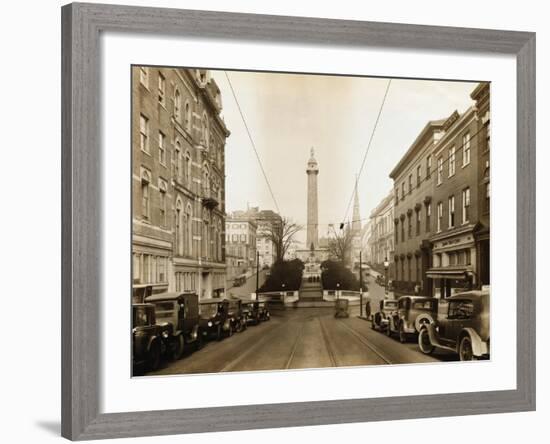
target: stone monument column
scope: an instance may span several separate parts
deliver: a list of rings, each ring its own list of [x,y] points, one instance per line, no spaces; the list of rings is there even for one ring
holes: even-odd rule
[[[307,229],[306,248],[309,249],[314,250],[318,248],[318,201],[317,178],[319,171],[318,165],[314,155],[314,149],[311,147],[311,156],[308,162],[306,172],[308,177],[307,208]]]

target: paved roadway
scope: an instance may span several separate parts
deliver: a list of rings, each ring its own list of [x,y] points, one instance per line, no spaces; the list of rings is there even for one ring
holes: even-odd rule
[[[456,355],[445,352],[435,352],[430,356],[422,355],[414,341],[404,344],[393,338],[388,338],[385,334],[372,330],[370,322],[358,318],[359,307],[353,307],[349,318],[335,319],[333,308],[307,308],[280,310],[272,313],[272,319],[257,326],[249,326],[246,331],[234,335],[219,342],[211,341],[201,351],[191,352],[178,361],[166,363],[158,371],[151,373],[156,375],[266,370],[398,364],[409,363],[430,363],[457,359]],[[384,289],[371,282],[369,289],[373,298],[384,294]]]
[[[232,286],[227,288],[227,292],[228,296],[232,296],[250,298],[250,295],[256,291],[256,273],[248,278],[244,284],[238,287],[234,287]],[[264,282],[266,278],[266,270],[259,270],[259,286],[261,287]]]

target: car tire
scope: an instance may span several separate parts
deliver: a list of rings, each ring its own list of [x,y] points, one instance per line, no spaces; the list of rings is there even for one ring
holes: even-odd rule
[[[429,338],[429,334],[427,328],[422,328],[418,336],[418,342],[419,348],[421,352],[428,355],[432,353],[433,352],[435,348],[431,343],[430,339]]]
[[[223,338],[222,332],[222,328],[221,324],[219,325],[218,326],[216,332],[216,339],[217,341],[221,341]]]
[[[151,345],[148,353],[147,364],[147,369],[150,371],[156,371],[160,367],[161,349],[159,341],[154,341]]]
[[[473,353],[473,350],[471,338],[468,335],[464,335],[460,341],[458,353],[459,355],[460,361],[471,361],[476,359]]]
[[[228,334],[228,338],[229,337],[233,336],[234,330],[233,332],[233,327],[230,323],[228,331],[227,336]]]
[[[195,341],[195,350],[197,351],[202,349],[204,345],[203,341],[202,332],[199,331],[197,335],[197,337]]]
[[[391,338],[392,337],[391,322],[392,321],[389,321],[386,328],[385,332],[387,336]]]
[[[185,343],[183,335],[179,334],[174,340],[175,342],[173,351],[172,356],[171,356],[173,360],[179,360],[183,355],[185,347]]]

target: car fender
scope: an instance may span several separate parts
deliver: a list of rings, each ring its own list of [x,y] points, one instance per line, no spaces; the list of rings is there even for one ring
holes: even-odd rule
[[[147,344],[147,352],[149,352],[150,351],[152,347],[155,342],[159,342],[160,340],[161,339],[157,336],[152,336],[149,340]]]
[[[488,348],[487,343],[483,341],[475,330],[471,328],[464,328],[461,333],[457,342],[457,349],[458,349],[460,342],[465,335],[469,336],[472,342],[472,348],[474,356],[479,357],[488,354]]]
[[[422,313],[416,317],[414,325],[417,332],[421,332],[420,331],[423,326],[423,324],[427,324],[430,325],[434,323],[434,319],[433,318],[430,314],[426,313]]]

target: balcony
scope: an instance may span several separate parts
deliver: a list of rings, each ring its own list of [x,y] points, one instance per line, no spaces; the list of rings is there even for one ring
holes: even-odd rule
[[[216,194],[210,188],[202,187],[201,191],[202,205],[209,209],[213,209],[217,207],[219,204],[218,198]]]

